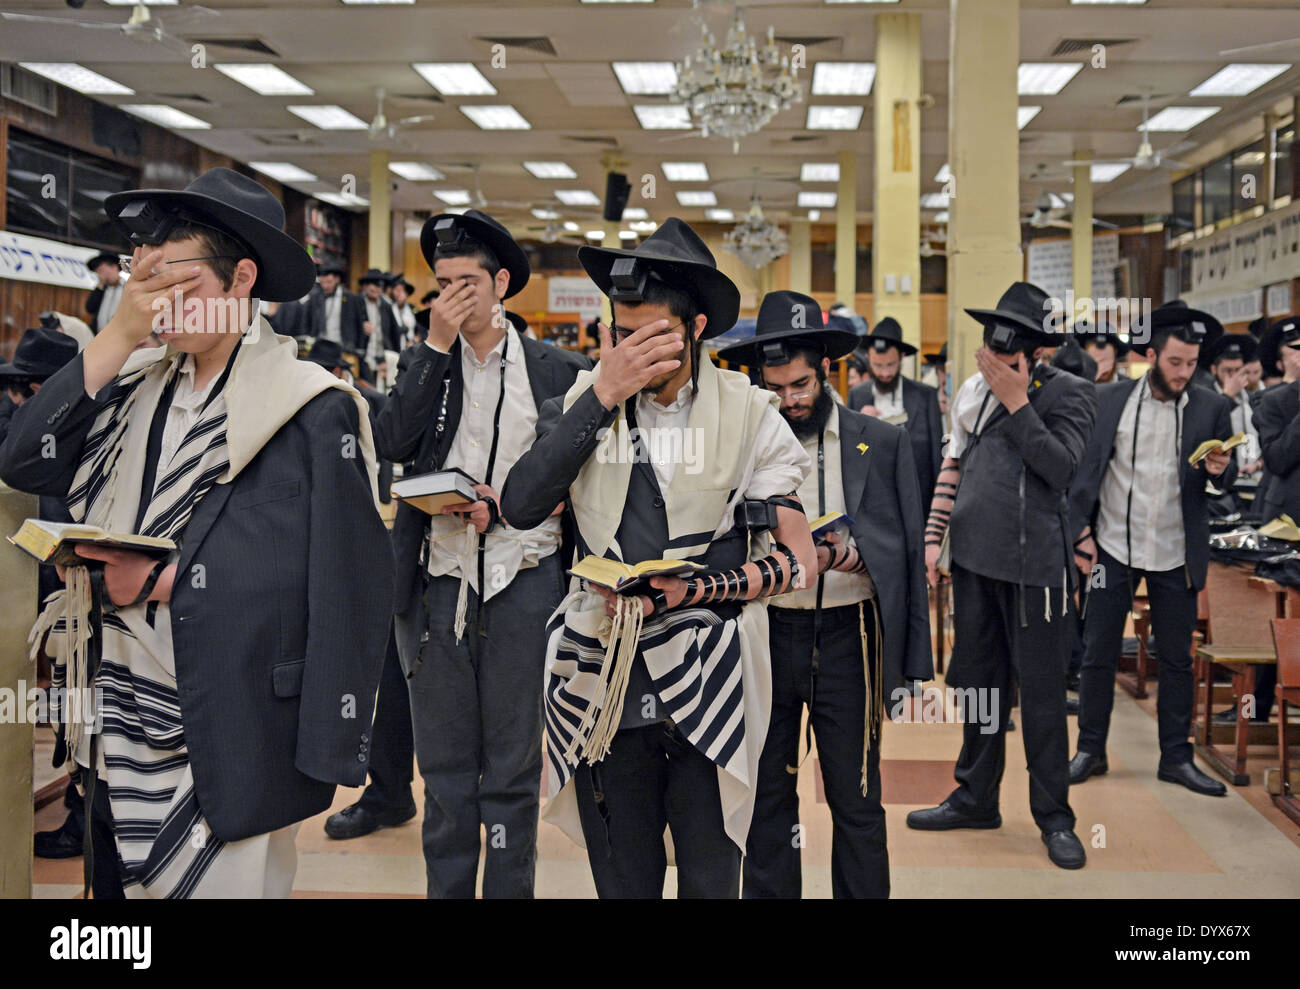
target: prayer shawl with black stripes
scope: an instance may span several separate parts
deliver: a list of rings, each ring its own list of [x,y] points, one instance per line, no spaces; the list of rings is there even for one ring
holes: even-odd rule
[[[169,605],[161,603],[150,622],[146,603],[104,615],[101,666],[94,685],[104,692],[96,721],[84,731],[69,723],[69,761],[89,767],[89,731],[100,731],[100,785],[107,785],[126,894],[135,897],[259,896],[277,848],[285,846],[279,832],[227,843],[213,837],[198,804],[180,711]],[[377,469],[366,404],[355,390],[316,365],[297,360],[294,340],[277,336],[260,316],[240,345],[224,388],[211,399],[168,463],[158,463],[153,493],[137,532],[183,542],[185,528],[200,500],[214,484],[231,483],[275,434],[311,399],[331,387],[345,390],[358,405],[361,448],[375,492]],[[157,348],[134,354],[110,388],[113,394],[91,425],[66,502],[73,519],[117,532],[134,532],[150,429],[159,401],[178,377],[186,354]],[[48,628],[56,684],[88,688],[89,581],[85,567],[72,567],[68,588],[51,596],[31,635],[37,645]]]
[[[579,844],[584,844],[571,774],[581,758],[596,763],[608,752],[620,719],[629,672],[638,646],[664,710],[690,742],[716,765],[725,827],[729,836],[743,850],[752,815],[759,759],[771,711],[771,681],[765,603],[746,603],[737,619],[725,620],[709,608],[682,608],[641,620],[639,599],[624,598],[613,622],[604,611],[604,599],[574,578],[570,592],[549,620],[545,683],[545,717],[550,801],[544,815]],[[752,459],[759,423],[776,396],[753,387],[742,373],[719,370],[706,358],[701,364],[687,426],[698,441],[700,472],[678,467],[663,495],[669,538],[665,559],[686,559],[700,556],[711,542],[732,530],[734,510],[753,471]],[[633,463],[617,451],[631,449],[627,417],[623,409],[569,489],[578,531],[590,553],[622,559],[615,536],[622,519]],[[598,378],[599,370],[581,372],[563,401],[566,411]],[[769,551],[750,542],[750,559],[762,558]]]

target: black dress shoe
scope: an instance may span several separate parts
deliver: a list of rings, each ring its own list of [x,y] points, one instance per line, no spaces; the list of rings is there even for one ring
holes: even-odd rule
[[[364,836],[384,827],[396,826],[411,820],[416,814],[415,808],[398,812],[390,811],[373,811],[358,802],[330,816],[326,821],[324,827],[325,832],[330,838],[342,840]]]
[[[1077,698],[1066,697],[1065,707],[1067,715],[1072,715],[1076,716],[1079,714],[1080,708],[1079,702]]]
[[[1095,775],[1105,775],[1108,771],[1108,763],[1105,755],[1097,756],[1080,750],[1069,763],[1068,772],[1069,784],[1073,785],[1081,783]]]
[[[1086,864],[1086,853],[1081,843],[1073,831],[1067,829],[1042,834],[1042,840],[1046,844],[1049,857],[1054,864],[1063,869],[1080,869]]]
[[[906,822],[909,828],[920,830],[986,829],[995,829],[1000,827],[1002,822],[999,812],[987,817],[975,817],[960,811],[945,802],[934,808],[912,811],[907,815]]]
[[[1237,722],[1237,711],[1235,707],[1220,712],[1212,716],[1212,723],[1216,725],[1235,725]],[[1258,716],[1247,720],[1254,724],[1265,724],[1269,722],[1267,717],[1262,718]]]
[[[1226,794],[1226,785],[1213,779],[1196,768],[1191,761],[1178,764],[1160,763],[1157,776],[1159,780],[1179,784],[1197,793],[1214,796],[1222,796]]]
[[[34,856],[49,859],[61,859],[81,856],[83,852],[83,837],[72,833],[65,825],[56,830],[36,833],[33,840]]]

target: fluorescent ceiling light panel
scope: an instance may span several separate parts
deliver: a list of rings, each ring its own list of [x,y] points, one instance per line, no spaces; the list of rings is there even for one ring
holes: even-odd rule
[[[296,182],[318,181],[317,176],[292,163],[282,162],[266,162],[250,161],[248,166],[281,182]]]
[[[644,220],[648,219],[648,213],[644,208],[636,207],[629,207],[624,210],[623,216],[625,220]]]
[[[559,219],[560,215],[558,211],[542,208],[534,208],[530,210],[532,216],[538,219],[545,220],[552,220]]]
[[[23,68],[81,93],[95,95],[134,95],[135,91],[102,75],[75,63],[52,63],[22,62],[18,64]]]
[[[810,209],[808,212],[808,220],[812,222],[816,222],[820,220],[821,214],[820,210],[816,209]]]
[[[637,238],[637,233],[629,229],[623,229],[618,232],[618,236],[620,240],[633,240]]]
[[[1036,117],[1043,107],[1040,106],[1018,106],[1017,123],[1018,129],[1021,129]]]
[[[369,124],[338,105],[291,105],[286,107],[288,111],[321,129],[332,130],[366,130]]]
[[[634,105],[633,109],[641,126],[645,129],[692,129],[688,108],[681,105]]]
[[[1072,5],[1140,5],[1146,3],[1146,0],[1070,0]]]
[[[855,130],[859,127],[864,110],[863,106],[843,106],[811,105],[808,109],[805,127],[811,130]]]
[[[941,184],[949,181],[952,176],[949,163],[945,162],[940,169],[934,176],[934,181]]]
[[[949,196],[942,192],[931,192],[922,194],[920,201],[920,208],[925,209],[946,209],[949,204]]]
[[[676,192],[676,198],[681,206],[717,206],[716,194],[708,190],[685,190]]]
[[[439,189],[433,191],[433,195],[441,200],[445,203],[452,206],[465,206],[469,204],[470,200],[470,194],[467,190],[457,189]]]
[[[649,61],[641,62],[622,61],[611,63],[612,68],[625,93],[632,95],[659,95],[673,93],[677,84],[677,72],[674,63],[666,61]]]
[[[1195,97],[1237,96],[1248,94],[1291,68],[1290,63],[1231,63],[1190,91],[1189,95]]]
[[[524,130],[531,129],[531,125],[512,105],[475,105],[460,107],[461,112],[482,129],[490,130],[503,129],[517,129]]]
[[[333,192],[315,193],[315,198],[342,207],[363,207],[369,205],[369,200],[356,196],[346,196]]]
[[[261,95],[313,95],[315,91],[275,65],[263,63],[213,63],[216,69],[233,80]]]
[[[634,231],[641,232],[651,232],[657,228],[657,222],[650,220],[638,220],[628,224]]]
[[[798,195],[797,206],[807,208],[832,208],[836,206],[837,200],[837,193],[829,192],[802,191]]]
[[[876,73],[876,65],[871,62],[833,62],[819,61],[814,66],[812,89],[813,95],[865,95],[870,93]]]
[[[555,194],[556,198],[566,205],[582,206],[587,205],[600,205],[600,199],[589,190],[583,189],[579,190],[557,190]]]
[[[722,208],[715,208],[705,210],[706,218],[712,221],[721,222],[734,222],[735,218],[733,210]]]
[[[1205,107],[1171,106],[1163,109],[1149,119],[1147,126],[1148,131],[1181,132],[1186,131],[1198,125],[1220,110],[1220,107]]]
[[[565,221],[563,224],[563,230],[570,232],[577,232],[580,228],[579,224],[574,221]]]
[[[458,63],[412,63],[412,68],[442,95],[493,95],[498,92],[492,85],[471,62]]]
[[[1018,93],[1022,95],[1055,95],[1083,68],[1083,62],[1024,62],[1018,66]]]
[[[144,105],[120,105],[118,108],[164,127],[178,129],[211,129],[211,124],[167,105],[155,104]]]
[[[180,0],[143,0],[146,6],[166,6],[177,5]],[[135,6],[139,0],[105,0],[106,4],[114,6]]]
[[[599,240],[603,240],[605,235],[603,229],[598,229],[596,230],[587,230],[584,235],[587,239]]]
[[[390,162],[388,167],[390,171],[409,181],[437,181],[445,178],[444,174],[432,166],[422,162],[401,161],[403,162]]]
[[[566,163],[558,161],[525,161],[522,165],[535,177],[541,179],[572,179],[577,178],[576,172]]]
[[[1090,165],[1090,180],[1094,183],[1105,183],[1111,181],[1130,168],[1129,164],[1115,163],[1105,163]]]
[[[838,163],[804,163],[801,168],[800,180],[804,182],[831,182],[838,181],[840,177],[840,167]]]
[[[706,164],[702,162],[665,162],[660,165],[664,175],[669,181],[682,182],[709,181],[709,176]]]
[[[949,219],[949,212],[946,210],[935,213],[933,220],[938,223],[947,223]]]

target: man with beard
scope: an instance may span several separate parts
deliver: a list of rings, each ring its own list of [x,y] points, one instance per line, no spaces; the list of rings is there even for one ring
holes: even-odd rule
[[[1060,868],[1081,869],[1087,857],[1074,831],[1075,818],[1068,801],[1068,743],[1064,682],[1074,613],[1068,590],[1074,584],[1067,495],[1085,451],[1096,411],[1096,387],[1067,372],[1034,361],[1057,340],[1042,328],[1049,298],[1037,285],[1013,283],[993,310],[966,310],[984,325],[984,346],[975,354],[979,370],[964,383],[953,401],[953,432],[927,525],[926,563],[934,581],[945,529],[949,529],[956,639],[947,684],[987,697],[996,722],[982,724],[966,706],[963,744],[954,773],[959,786],[938,806],[908,814],[908,827],[924,830],[1000,828],[999,790],[1005,764],[1005,737],[1013,682],[1019,686],[1022,731],[1030,780],[1030,809],[1052,862]]]
[[[850,391],[847,406],[864,414],[883,418],[888,423],[904,426],[910,437],[920,493],[925,505],[929,505],[942,457],[943,424],[936,389],[905,377],[900,370],[902,358],[917,353],[916,347],[903,341],[901,327],[893,317],[885,317],[861,341],[866,345],[870,379]]]
[[[601,363],[542,413],[536,443],[510,472],[501,509],[514,525],[535,525],[568,496],[582,553],[630,564],[662,559],[703,564],[692,574],[654,577],[642,593],[621,595],[577,577],[549,623],[545,697],[551,799],[546,816],[585,847],[600,897],[660,898],[666,874],[665,828],[672,830],[679,898],[737,897],[772,690],[764,597],[805,585],[818,561],[798,493],[810,461],[777,410],[777,396],[751,385],[746,374],[716,368],[700,341],[734,326],[741,296],[696,232],[678,218],[669,218],[633,251],[582,246],[578,260],[611,303],[616,326],[600,329]],[[689,456],[651,456],[646,445],[663,452],[665,439]]]
[[[1105,748],[1113,702],[1115,672],[1136,583],[1145,580],[1151,611],[1152,631],[1160,646],[1158,713],[1160,756],[1157,778],[1205,795],[1223,795],[1226,787],[1196,769],[1189,737],[1193,697],[1191,638],[1196,619],[1198,591],[1205,585],[1209,556],[1206,474],[1218,478],[1217,486],[1232,483],[1231,452],[1213,452],[1195,467],[1187,459],[1203,441],[1231,437],[1230,402],[1212,391],[1191,386],[1201,348],[1224,331],[1215,318],[1175,300],[1158,307],[1149,317],[1148,375],[1099,387],[1097,423],[1071,495],[1078,556],[1096,562],[1105,578],[1090,585],[1084,635],[1085,653],[1081,677],[1078,751],[1070,765],[1071,785],[1108,772]]]
[[[805,704],[809,710],[809,738],[815,730],[822,778],[833,821],[832,892],[836,898],[888,897],[890,884],[879,768],[884,699],[904,682],[930,679],[932,671],[920,508],[908,438],[900,428],[838,406],[826,381],[831,362],[849,352],[859,339],[856,333],[823,328],[818,304],[808,296],[782,290],[766,295],[759,309],[756,337],[722,350],[719,355],[760,370],[764,386],[781,397],[780,411],[816,467],[797,490],[810,515],[842,512],[852,519],[852,538],[820,543],[818,584],[772,598],[768,608],[773,693],[772,714],[759,766],[758,789],[744,866],[744,897],[799,898],[801,889],[797,791],[801,723]]]

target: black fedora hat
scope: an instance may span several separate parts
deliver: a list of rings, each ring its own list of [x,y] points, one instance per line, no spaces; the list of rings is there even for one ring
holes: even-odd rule
[[[436,252],[441,238],[451,243],[462,234],[480,242],[490,249],[502,267],[510,273],[509,283],[502,298],[510,298],[522,290],[529,280],[531,268],[526,254],[502,224],[482,211],[471,209],[462,214],[445,213],[436,215],[425,222],[421,232],[421,249],[428,265],[433,271]]]
[[[78,350],[76,340],[58,330],[35,328],[25,331],[16,347],[13,360],[0,366],[0,379],[19,378],[43,381],[55,373],[77,356]]]
[[[166,218],[181,212],[232,236],[247,247],[259,270],[251,295],[267,301],[293,301],[308,293],[316,276],[314,262],[303,246],[284,232],[285,214],[282,202],[256,180],[220,166],[203,173],[182,190],[143,189],[111,194],[105,200],[105,212],[116,225],[135,241],[147,243],[154,237],[165,236]]]
[[[505,310],[505,316],[509,323],[515,328],[516,332],[522,335],[528,330],[528,324],[526,319],[513,311]]]
[[[965,309],[967,313],[986,327],[997,325],[1009,325],[1021,333],[1028,342],[1046,346],[1052,346],[1058,344],[1062,334],[1045,330],[1045,320],[1052,318],[1053,312],[1050,298],[1044,290],[1034,284],[1026,282],[1014,282],[1003,294],[994,309]]]
[[[305,359],[328,369],[347,366],[343,356],[344,351],[342,345],[338,342],[322,338],[317,338]]]
[[[318,265],[316,269],[316,277],[327,275],[335,275],[342,279],[347,277],[347,270],[341,263],[330,261],[326,261]]]
[[[1132,348],[1118,336],[1117,327],[1104,320],[1093,321],[1081,320],[1071,328],[1071,336],[1084,348],[1088,345],[1112,346],[1115,350],[1117,360],[1123,358]]]
[[[1096,360],[1085,351],[1077,336],[1070,336],[1056,350],[1051,359],[1052,366],[1068,372],[1091,383],[1096,381],[1098,366]]]
[[[403,286],[408,296],[412,295],[415,291],[415,286],[404,277],[404,273],[396,273],[389,276],[388,284],[390,288],[399,285]]]
[[[86,263],[87,269],[93,272],[99,265],[107,263],[115,267],[119,266],[120,260],[120,255],[116,253],[105,251],[101,251],[88,259]]]
[[[861,339],[866,349],[882,353],[893,347],[898,349],[901,355],[908,356],[915,354],[919,348],[904,341],[902,337],[902,327],[893,317],[886,316],[877,323],[870,333],[863,335]]]
[[[943,367],[948,363],[947,352],[947,343],[946,341],[937,352],[923,354],[923,362],[928,365]]]
[[[1221,322],[1210,313],[1190,307],[1182,299],[1174,299],[1152,310],[1149,320],[1140,320],[1139,325],[1152,333],[1167,330],[1183,342],[1200,344],[1203,353],[1219,339],[1225,331]]]
[[[372,283],[384,286],[388,284],[389,273],[383,272],[376,268],[370,268],[359,279],[358,284],[363,285]]]
[[[1202,348],[1200,356],[1201,365],[1208,368],[1221,359],[1239,359],[1247,364],[1259,358],[1259,342],[1249,333],[1225,333],[1209,346]]]
[[[795,292],[782,290],[768,293],[763,298],[759,308],[754,336],[719,349],[718,356],[752,367],[789,363],[789,348],[798,345],[818,347],[826,357],[836,361],[853,351],[859,340],[858,334],[849,330],[827,327],[824,323],[820,306],[812,297]]]
[[[650,274],[672,287],[687,291],[708,320],[699,339],[707,339],[725,332],[735,325],[740,310],[740,292],[731,279],[717,269],[715,258],[696,232],[680,218],[670,217],[634,249],[607,248],[585,245],[578,249],[578,260],[601,291],[609,296],[613,283],[611,270],[618,259],[631,258],[644,261]]]
[[[429,328],[429,324],[431,312],[431,308],[427,308],[417,311],[414,315],[415,324],[422,329],[427,335]]]
[[[1280,348],[1285,345],[1292,345],[1300,343],[1300,317],[1286,316],[1272,323],[1262,334],[1257,355],[1263,367],[1263,378],[1280,377],[1284,374],[1281,362]]]

